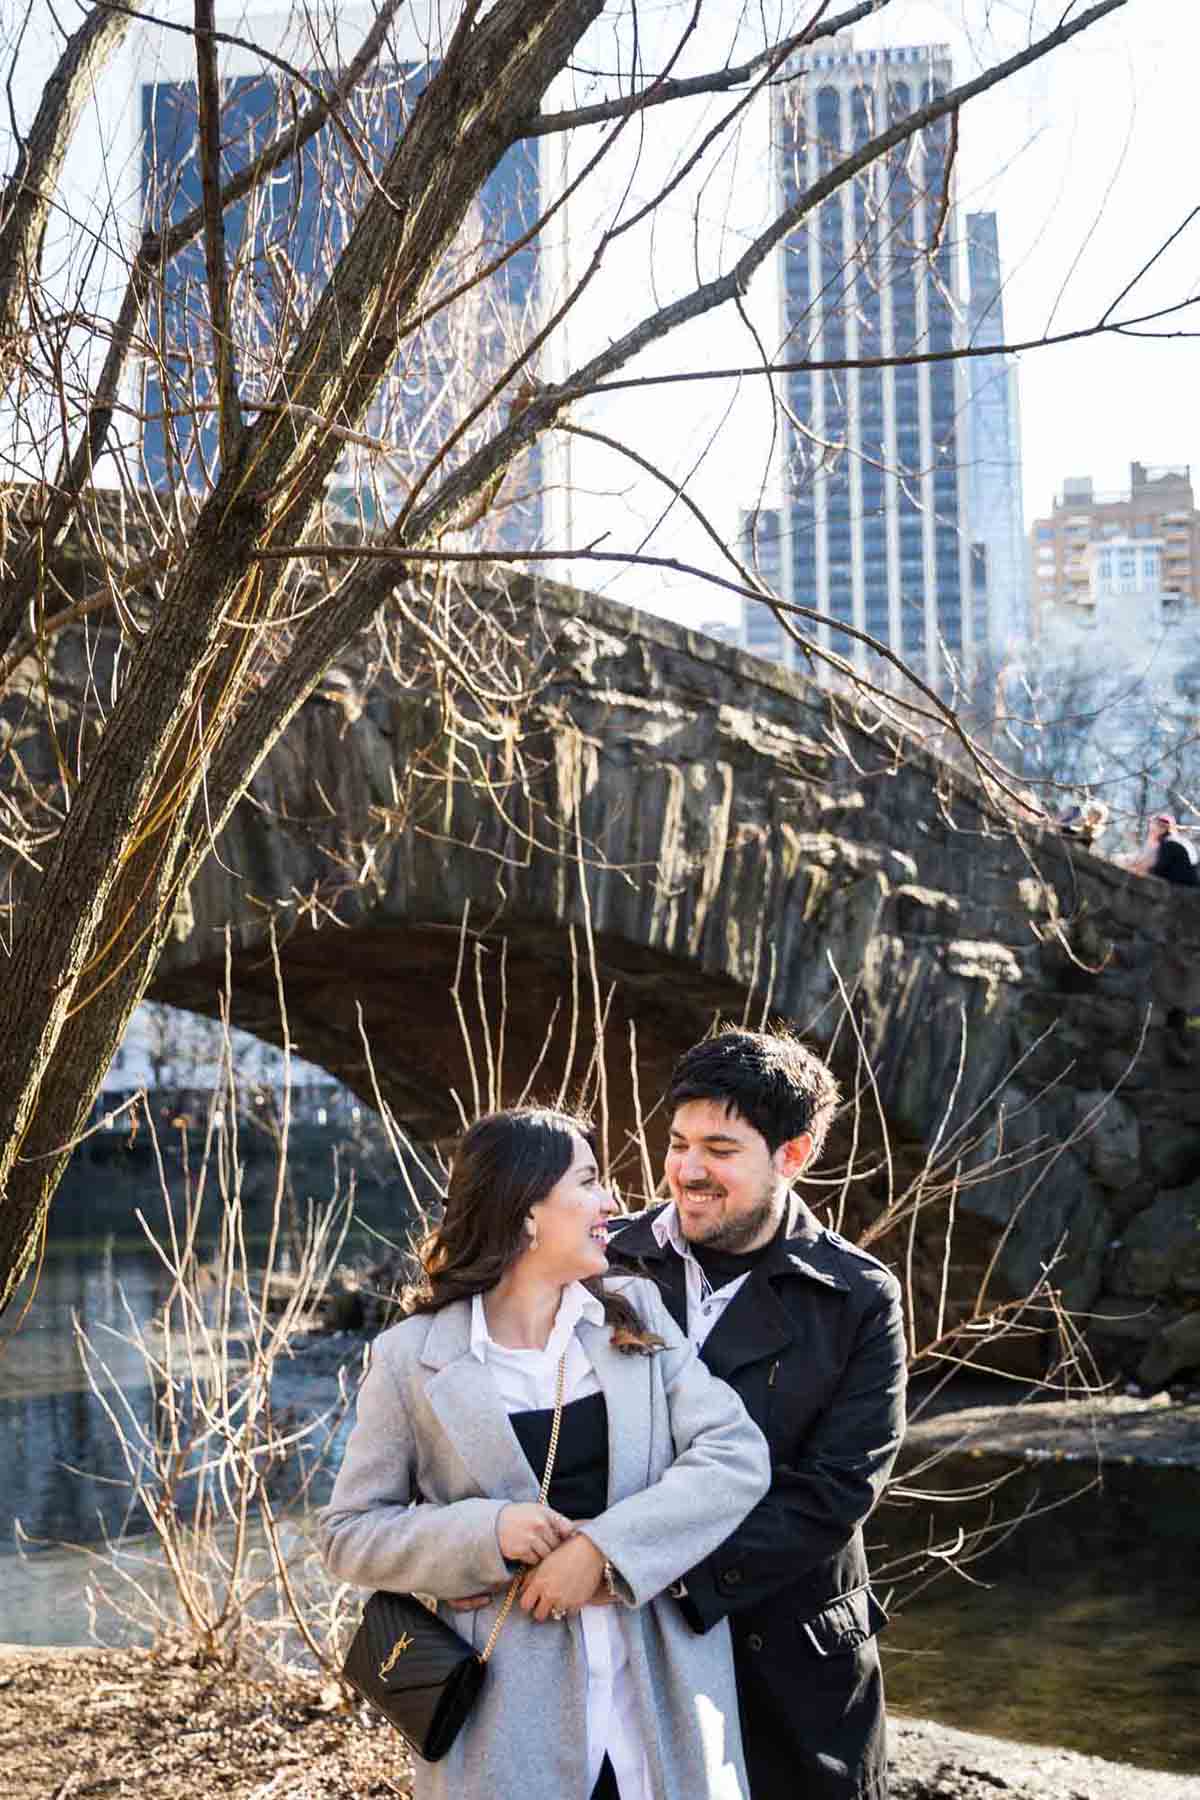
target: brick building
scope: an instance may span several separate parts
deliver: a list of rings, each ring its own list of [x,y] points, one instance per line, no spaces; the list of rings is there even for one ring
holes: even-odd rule
[[[1200,524],[1188,467],[1152,467],[1133,462],[1127,492],[1097,494],[1089,477],[1066,479],[1050,516],[1035,521],[1031,536],[1031,582],[1035,613],[1040,622],[1061,606],[1095,607],[1099,587],[1133,594],[1145,587],[1149,571],[1141,566],[1149,559],[1156,563],[1155,582],[1164,595],[1178,595],[1184,606],[1200,604]]]

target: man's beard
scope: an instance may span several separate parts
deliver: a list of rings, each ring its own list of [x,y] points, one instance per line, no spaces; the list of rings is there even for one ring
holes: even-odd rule
[[[688,1241],[703,1248],[735,1255],[746,1253],[763,1234],[767,1225],[777,1226],[781,1211],[776,1195],[775,1185],[773,1181],[765,1186],[749,1211],[734,1218],[721,1221],[706,1234],[684,1234]]]

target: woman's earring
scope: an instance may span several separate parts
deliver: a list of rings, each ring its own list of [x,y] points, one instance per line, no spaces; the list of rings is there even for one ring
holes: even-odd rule
[[[536,1251],[539,1242],[537,1226],[536,1222],[531,1220],[527,1226],[528,1240],[527,1248],[531,1251]]]

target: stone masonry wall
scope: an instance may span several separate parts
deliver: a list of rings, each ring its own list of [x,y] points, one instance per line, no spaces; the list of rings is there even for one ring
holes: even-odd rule
[[[498,585],[488,604],[506,611],[546,678],[519,744],[445,744],[426,697],[373,689],[352,725],[343,706],[312,700],[271,758],[195,889],[156,986],[161,997],[202,1005],[223,926],[231,926],[247,1024],[272,1035],[262,957],[268,914],[281,920],[293,1026],[305,1052],[362,1085],[357,1004],[376,1007],[375,1055],[390,1095],[417,1131],[436,1129],[427,1091],[446,1002],[435,997],[464,909],[489,943],[504,934],[515,948],[535,1041],[547,1015],[532,1006],[565,991],[568,929],[595,931],[603,970],[630,1019],[645,1019],[655,1067],[706,1014],[754,991],[821,1042],[848,1041],[838,982],[848,990],[890,1124],[971,1172],[999,1155],[1008,1173],[963,1189],[960,1202],[1000,1228],[1002,1273],[1019,1292],[1049,1263],[1106,1368],[1135,1371],[1154,1385],[1200,1365],[1200,1070],[1167,1063],[1160,1003],[1200,962],[1200,896],[1134,877],[1048,833],[1015,826],[995,797],[872,713],[710,639],[577,592],[520,578]],[[396,780],[417,758],[424,782],[394,817]],[[348,879],[370,845],[367,880]],[[465,773],[486,766],[492,794]]]

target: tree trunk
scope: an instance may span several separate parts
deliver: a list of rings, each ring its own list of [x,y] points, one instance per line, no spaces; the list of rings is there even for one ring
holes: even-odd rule
[[[280,409],[260,414],[200,515],[191,544],[130,667],[100,744],[78,788],[40,885],[37,905],[12,948],[5,1037],[0,1042],[0,1310],[7,1306],[36,1246],[67,1153],[150,975],[181,879],[198,854],[186,837],[196,795],[246,692],[260,631],[278,616],[285,564],[256,563],[256,548],[293,543],[306,529],[342,448],[341,437],[309,419],[356,426],[398,351],[406,327],[477,194],[602,6],[602,0],[503,0],[456,43],[422,97],[315,310],[276,393]],[[206,795],[206,815],[217,828],[310,684],[306,679],[275,699],[274,715],[225,767],[225,792]]]

